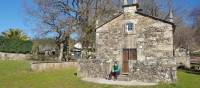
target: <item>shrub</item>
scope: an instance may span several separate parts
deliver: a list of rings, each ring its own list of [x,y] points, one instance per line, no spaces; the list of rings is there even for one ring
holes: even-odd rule
[[[15,53],[25,53],[23,54],[28,53],[30,53],[32,49],[32,41],[26,41],[14,39],[9,39],[1,37],[0,38],[0,52]]]
[[[196,52],[193,52],[189,55],[194,56],[200,56],[200,51]]]

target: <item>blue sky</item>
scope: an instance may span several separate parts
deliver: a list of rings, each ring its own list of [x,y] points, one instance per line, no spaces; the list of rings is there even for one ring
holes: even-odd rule
[[[23,0],[0,0],[0,32],[5,31],[10,28],[19,28],[21,29],[30,36],[33,37],[33,35],[34,35],[32,30],[34,27],[30,25],[28,25],[27,21],[25,19],[25,14],[23,10]],[[200,0],[172,0],[174,1],[174,5],[182,7],[183,6],[185,7],[186,11],[190,12],[193,8],[196,8],[199,4],[200,6]],[[187,13],[183,13],[182,15],[185,14]],[[186,16],[185,19],[187,19]]]
[[[32,27],[26,24],[26,22],[24,18],[25,15],[23,9],[22,10],[23,5],[22,5],[23,0],[1,0],[0,3],[0,32],[4,31],[10,28],[19,28],[21,29],[30,36],[33,36],[33,34],[31,30]]]

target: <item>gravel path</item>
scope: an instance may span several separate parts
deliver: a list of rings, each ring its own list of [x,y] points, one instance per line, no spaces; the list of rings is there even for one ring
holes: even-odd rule
[[[103,79],[91,78],[83,78],[85,79],[81,79],[88,82],[90,82],[102,84],[116,85],[120,85],[133,86],[148,86],[157,85],[157,83],[149,83],[134,81],[116,81]]]

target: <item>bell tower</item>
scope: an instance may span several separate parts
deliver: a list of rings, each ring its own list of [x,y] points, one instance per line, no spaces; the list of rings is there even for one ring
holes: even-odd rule
[[[122,0],[125,1],[123,3],[123,7],[125,14],[127,12],[132,13],[137,12],[137,8],[139,7],[138,2],[138,0]]]

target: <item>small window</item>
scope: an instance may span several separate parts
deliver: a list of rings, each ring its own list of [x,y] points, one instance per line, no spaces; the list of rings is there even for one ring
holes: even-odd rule
[[[133,31],[134,27],[134,24],[132,23],[128,23],[126,24],[127,30],[128,32]]]

